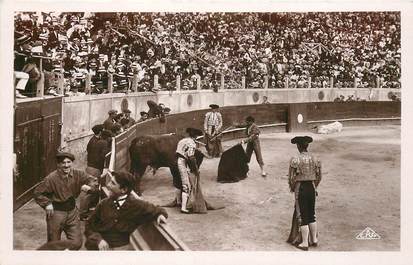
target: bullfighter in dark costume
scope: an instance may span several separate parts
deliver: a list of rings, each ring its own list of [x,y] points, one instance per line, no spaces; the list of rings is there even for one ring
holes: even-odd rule
[[[291,230],[288,242],[303,250],[308,250],[308,246],[317,246],[318,242],[318,236],[317,225],[315,217],[315,205],[316,189],[321,180],[321,162],[307,151],[308,145],[314,140],[308,136],[300,136],[292,138],[291,143],[296,144],[300,155],[291,158],[289,170],[289,183],[290,191],[295,193],[295,206]]]

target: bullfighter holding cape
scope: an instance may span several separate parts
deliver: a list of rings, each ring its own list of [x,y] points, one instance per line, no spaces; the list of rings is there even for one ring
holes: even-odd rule
[[[181,178],[181,190],[178,191],[177,196],[177,205],[181,204],[181,212],[186,213],[192,212],[193,213],[205,213],[209,210],[219,209],[224,207],[214,207],[206,202],[203,196],[200,183],[200,175],[195,156],[196,147],[195,138],[198,136],[202,135],[202,131],[194,128],[186,128],[186,137],[178,142],[176,152],[178,168]]]

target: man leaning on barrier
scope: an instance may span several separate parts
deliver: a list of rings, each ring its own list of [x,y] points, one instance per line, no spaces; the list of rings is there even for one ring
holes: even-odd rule
[[[132,191],[134,184],[133,176],[129,173],[125,172],[113,172],[109,173],[110,179],[107,187],[111,193],[109,197],[103,200],[97,205],[96,209],[88,220],[85,229],[86,240],[85,247],[89,250],[130,250],[129,239],[131,233],[140,225],[156,220],[159,225],[161,222],[166,223],[167,213],[163,208],[156,206],[151,203],[144,201],[133,196]]]
[[[73,249],[80,249],[82,245],[81,229],[78,209],[76,206],[76,199],[79,195],[81,190],[86,192],[97,189],[97,183],[94,182],[94,178],[82,171],[72,168],[72,163],[75,158],[73,154],[65,152],[61,152],[56,155],[57,165],[57,170],[53,171],[46,177],[40,183],[34,190],[34,199],[41,207],[45,209],[47,226],[47,242],[60,241],[62,232],[65,232],[67,239],[71,241],[74,245]]]

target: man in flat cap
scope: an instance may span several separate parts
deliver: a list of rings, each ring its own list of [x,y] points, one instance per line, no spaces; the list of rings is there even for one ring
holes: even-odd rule
[[[209,156],[214,157],[219,157],[222,152],[221,133],[223,123],[222,116],[220,112],[218,112],[219,106],[215,104],[211,104],[209,107],[211,108],[211,111],[207,112],[205,116],[204,123],[204,129],[206,141],[206,147]]]
[[[162,222],[165,223],[168,216],[167,212],[162,208],[140,199],[135,198],[131,193],[134,186],[134,182],[133,177],[130,173],[122,171],[109,173],[110,180],[107,187],[111,194],[97,205],[96,209],[86,223],[85,232],[86,240],[85,247],[89,250],[131,250],[129,243],[130,234],[140,225],[156,220],[158,224]]]
[[[113,109],[112,109],[108,111],[108,113],[109,117],[104,121],[103,125],[104,129],[111,131],[113,127],[116,122],[117,111]]]
[[[65,232],[67,239],[72,241],[76,248],[74,249],[80,249],[82,245],[82,240],[79,213],[76,204],[76,199],[79,195],[81,191],[87,192],[96,190],[97,186],[93,177],[82,171],[72,168],[72,164],[75,159],[73,154],[66,152],[60,152],[56,154],[57,169],[44,178],[34,190],[34,199],[41,207],[45,209],[47,226],[47,242],[61,240],[61,233]]]
[[[291,158],[289,169],[289,178],[288,178],[290,190],[295,196],[295,206],[291,230],[288,242],[295,245],[298,248],[302,250],[308,250],[309,246],[317,246],[318,242],[318,236],[317,225],[315,217],[315,205],[316,189],[320,182],[322,177],[321,170],[321,162],[307,151],[309,143],[310,143],[314,140],[308,136],[296,136],[291,141],[292,144],[296,144],[299,154]]]
[[[181,189],[176,191],[177,203],[181,202],[181,212],[188,213],[187,205],[188,199],[192,188],[191,186],[189,173],[191,172],[199,178],[199,171],[196,160],[195,155],[195,151],[197,147],[195,141],[196,137],[202,135],[202,131],[198,129],[192,128],[187,128],[185,132],[186,137],[182,139],[178,142],[176,151],[178,168],[181,178]]]

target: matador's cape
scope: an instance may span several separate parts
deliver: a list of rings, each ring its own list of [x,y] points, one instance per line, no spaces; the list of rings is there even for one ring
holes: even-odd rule
[[[218,168],[218,174],[217,181],[222,183],[226,183],[237,182],[247,177],[247,173],[249,170],[247,157],[245,152],[241,144],[237,144],[229,149],[222,153]]]

